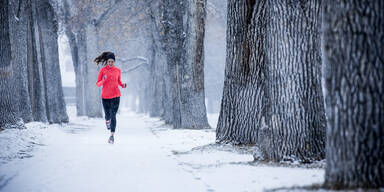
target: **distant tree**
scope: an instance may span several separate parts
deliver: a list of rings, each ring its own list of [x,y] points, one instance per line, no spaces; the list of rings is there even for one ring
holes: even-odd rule
[[[156,50],[160,47],[160,54],[154,55],[166,60],[166,71],[160,66],[160,70],[170,78],[164,81],[163,87],[161,87],[162,93],[157,91],[162,97],[171,96],[171,115],[170,120],[175,128],[184,128],[199,129],[209,127],[206,115],[204,88],[204,75],[203,71],[204,67],[204,43],[206,7],[206,1],[197,0],[191,1],[182,1],[178,3],[168,0],[161,0],[154,2],[158,7],[153,9],[153,17],[154,25],[160,34],[154,36],[155,40],[160,40],[161,44],[156,46]]]
[[[339,189],[346,188],[377,188],[384,187],[384,57],[384,2],[372,0],[361,2],[354,1],[326,0],[324,14],[324,60],[323,64],[327,121],[326,167],[325,182],[327,187]]]
[[[222,94],[224,83],[225,60],[226,48],[226,12],[227,0],[207,0],[207,17],[206,21],[204,46],[205,56],[204,72],[205,92],[207,111],[209,113],[218,113],[220,109],[220,103],[222,98]]]

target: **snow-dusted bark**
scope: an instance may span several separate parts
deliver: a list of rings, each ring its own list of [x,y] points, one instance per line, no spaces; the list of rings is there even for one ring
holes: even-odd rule
[[[205,102],[204,81],[204,44],[205,30],[206,10],[207,0],[193,0],[186,2],[186,12],[184,17],[187,17],[183,34],[187,35],[183,46],[185,53],[185,59],[181,66],[182,76],[178,76],[181,78],[181,98],[180,98],[182,107],[181,122],[181,128],[207,128],[209,127],[207,119]]]
[[[283,0],[274,0],[267,3],[266,25],[265,52],[265,60],[267,84],[265,88],[268,106],[266,108],[266,117],[265,119],[267,126],[261,127],[258,138],[258,144],[266,159],[279,160],[284,158],[304,160],[320,160],[325,158],[325,116],[322,92],[321,89],[321,51],[320,40],[321,18],[321,0],[317,0],[295,1],[288,4]]]
[[[14,89],[13,94],[14,99],[18,102],[14,103],[17,105],[16,110],[25,122],[29,122],[33,120],[31,104],[29,95],[28,82],[28,69],[27,60],[28,46],[25,45],[28,40],[28,28],[30,13],[30,1],[10,1],[10,9],[9,9],[11,17],[10,18],[10,36],[12,53],[13,80],[13,85],[18,89]]]
[[[167,55],[165,46],[166,46],[165,42],[166,40],[164,32],[163,16],[162,12],[167,9],[164,4],[159,1],[149,1],[151,9],[150,10],[150,14],[152,33],[151,32],[152,44],[152,58],[150,67],[151,71],[152,82],[151,82],[153,89],[152,96],[151,115],[161,117],[166,123],[171,124],[173,119],[172,116],[173,112],[172,107],[172,101],[170,88],[171,88],[170,78],[169,73],[167,69]]]
[[[56,15],[49,1],[50,0],[42,0],[37,2],[36,3],[36,15],[35,19],[37,20],[38,36],[40,44],[38,48],[40,49],[40,55],[37,57],[41,57],[42,73],[44,81],[44,88],[46,100],[46,112],[47,118],[50,123],[55,123],[68,122],[68,117],[66,111],[64,97],[62,88],[60,68],[59,64],[58,47],[58,36],[57,32],[58,24],[56,19]]]
[[[204,99],[204,84],[203,61],[204,63],[203,48],[206,1],[182,1],[178,3],[168,0],[161,0],[158,4],[158,9],[160,18],[158,26],[162,29],[159,30],[161,34],[163,46],[165,48],[167,67],[167,74],[169,75],[170,87],[170,93],[172,100],[172,123],[175,128],[184,128],[199,129],[209,127],[207,120]]]
[[[1,6],[4,11],[0,12],[8,15],[1,21],[7,21],[8,23],[4,30],[7,30],[2,37],[4,41],[2,49],[4,48],[4,52],[2,72],[3,79],[7,79],[6,83],[2,83],[2,96],[4,95],[2,102],[2,110],[9,110],[2,112],[2,126],[6,124],[22,124],[20,117],[27,122],[32,121],[48,121],[52,123],[59,123],[68,121],[63,97],[58,60],[57,39],[57,32],[55,20],[55,14],[48,0],[44,1],[29,1],[2,1],[6,6]]]
[[[0,51],[1,55],[0,60],[0,88],[1,92],[0,107],[0,130],[3,129],[12,127],[22,120],[18,115],[17,111],[16,98],[14,97],[14,93],[15,87],[12,85],[14,76],[12,66],[13,65],[11,47],[10,32],[10,24],[9,19],[16,19],[10,17],[14,15],[12,13],[9,9],[13,9],[15,7],[9,7],[9,0],[2,0],[0,3]]]
[[[258,132],[264,112],[264,106],[265,102],[264,89],[265,76],[264,71],[264,35],[265,7],[265,2],[261,1],[241,0],[243,1],[232,0],[228,0],[227,56],[226,61],[225,76],[222,103],[216,133],[216,140],[223,142],[229,142],[247,144],[256,142]]]
[[[325,89],[324,90],[327,119],[327,145],[326,149],[327,163],[325,178],[325,185],[332,188],[375,188],[384,187],[384,84],[384,16],[383,12],[384,2],[372,0],[363,2],[353,1],[327,0],[325,5],[323,49],[324,57],[323,68]]]
[[[301,2],[293,2],[288,4],[281,0],[267,1],[250,1],[228,1],[227,60],[222,105],[217,128],[217,141],[246,144],[256,143],[265,159],[274,160],[280,160],[284,158],[307,160],[320,159],[324,158],[325,120],[320,79],[321,58],[320,53],[320,0],[309,0]]]

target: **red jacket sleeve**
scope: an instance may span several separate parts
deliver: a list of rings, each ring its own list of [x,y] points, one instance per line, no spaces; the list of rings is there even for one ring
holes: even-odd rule
[[[121,70],[119,70],[118,80],[118,84],[122,87],[123,87],[123,85],[121,81]]]
[[[102,68],[99,72],[97,79],[96,85],[99,87],[103,85],[105,81],[106,80],[102,77],[104,76],[103,73]]]

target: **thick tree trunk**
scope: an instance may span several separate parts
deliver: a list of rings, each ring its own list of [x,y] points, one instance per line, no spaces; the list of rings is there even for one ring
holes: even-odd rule
[[[181,128],[181,98],[180,89],[181,85],[180,78],[182,77],[180,69],[181,61],[183,53],[183,44],[184,40],[180,38],[185,38],[185,34],[183,37],[183,16],[185,9],[185,0],[175,4],[172,0],[165,0],[161,2],[164,4],[162,21],[165,26],[164,28],[167,59],[167,68],[170,79],[170,89],[172,104],[172,123],[174,128]]]
[[[168,124],[172,124],[173,118],[173,112],[171,90],[171,84],[170,77],[167,65],[166,41],[165,32],[164,18],[164,14],[161,14],[168,8],[160,1],[156,1],[156,4],[152,4],[151,8],[152,20],[152,36],[154,44],[153,43],[155,53],[154,62],[156,62],[155,67],[155,74],[154,85],[156,88],[155,96],[157,99],[157,105],[160,110],[159,116]],[[153,111],[157,108],[153,108],[152,107]]]
[[[27,39],[29,34],[28,26],[30,14],[30,1],[14,1],[10,1],[10,15],[14,15],[14,17],[10,17],[10,26],[11,34],[10,32],[11,47],[13,63],[13,74],[14,72],[13,81],[14,82],[13,95],[17,106],[16,110],[24,121],[24,122],[28,122],[33,121],[32,111],[28,87],[28,71],[27,58],[28,46],[26,46]]]
[[[277,161],[284,158],[304,160],[316,160],[324,158],[325,119],[320,79],[320,69],[321,65],[320,52],[320,0],[311,0],[288,3],[282,0],[266,1],[234,1],[228,1],[227,60],[222,104],[217,129],[217,140],[223,142],[230,142],[240,144],[249,144],[256,143],[258,148],[262,153],[262,158]]]
[[[41,36],[37,10],[36,6],[37,6],[36,2],[31,2],[30,7],[31,11],[29,28],[30,32],[29,31],[30,36],[28,38],[28,77],[30,98],[32,105],[32,109],[34,121],[39,121],[44,122],[48,121],[47,116],[46,100],[44,80],[43,71],[44,70],[42,62],[43,57],[41,51],[43,48],[41,47],[42,43],[39,41],[43,38]]]
[[[265,1],[241,0],[228,0],[227,53],[224,87],[220,113],[216,133],[216,140],[222,142],[229,142],[243,144],[256,143],[257,139],[258,130],[262,125],[264,106],[264,81],[265,83],[263,43],[265,37],[264,24],[265,17],[264,13]]]
[[[10,15],[11,11],[8,11],[14,7],[9,7],[9,0],[2,0],[0,3],[0,51],[1,55],[0,60],[0,88],[1,92],[0,107],[0,129],[13,128],[22,127],[23,124],[21,119],[18,114],[17,109],[16,98],[14,94],[15,87],[12,85],[13,81],[14,75],[12,67],[13,63],[12,58],[11,44],[10,35],[11,30],[10,23],[10,19],[15,19],[12,18],[13,14]]]
[[[324,58],[323,67],[325,90],[325,98],[327,117],[327,148],[326,152],[327,160],[325,179],[326,186],[333,188],[375,188],[384,187],[384,84],[384,1],[369,0],[363,3],[356,1],[327,0],[324,15]]]
[[[204,38],[205,34],[206,0],[194,0],[186,2],[186,12],[184,17],[188,17],[184,27],[185,28],[183,33],[186,34],[185,44],[183,43],[185,50],[181,65],[181,74],[179,77],[181,80],[180,92],[181,96],[180,100],[181,104],[181,127],[194,129],[209,128],[206,112],[204,86]]]
[[[160,10],[163,11],[162,17],[165,40],[167,57],[168,70],[171,84],[172,112],[172,123],[175,128],[181,128],[200,129],[209,127],[206,115],[206,110],[204,100],[204,89],[203,64],[204,60],[203,53],[204,28],[205,22],[205,1],[192,1],[190,2],[184,1],[177,3],[167,0],[163,0],[164,8]]]
[[[51,123],[55,123],[68,122],[68,117],[66,113],[65,103],[62,88],[60,68],[59,64],[58,47],[58,37],[57,32],[58,24],[56,20],[56,16],[53,9],[48,0],[43,1],[38,1],[36,4],[36,8],[38,24],[38,28],[40,47],[40,52],[44,82],[45,95],[46,99],[46,108],[48,121]]]
[[[295,160],[297,159],[305,161],[320,160],[325,158],[325,116],[322,92],[321,89],[321,51],[320,40],[321,18],[321,1],[317,0],[295,1],[287,4],[285,0],[276,0],[267,2],[266,29],[267,38],[265,40],[265,59],[267,74],[266,96],[269,100],[266,112],[266,120],[267,126],[262,128],[259,132],[258,143],[265,159],[278,160],[285,158]]]

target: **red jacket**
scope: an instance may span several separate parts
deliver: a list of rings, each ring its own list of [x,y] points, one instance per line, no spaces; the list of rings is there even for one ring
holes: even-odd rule
[[[102,86],[102,98],[106,99],[110,99],[118,97],[122,96],[121,95],[118,85],[122,86],[123,88],[123,85],[121,81],[121,70],[117,67],[113,66],[111,67],[108,65],[100,69],[98,76],[96,84],[98,87]],[[107,78],[105,80],[104,78],[105,74]]]

